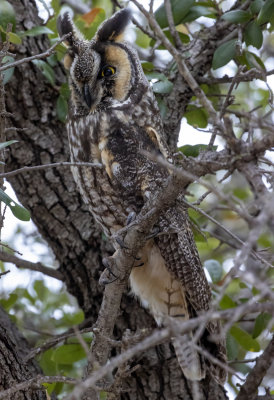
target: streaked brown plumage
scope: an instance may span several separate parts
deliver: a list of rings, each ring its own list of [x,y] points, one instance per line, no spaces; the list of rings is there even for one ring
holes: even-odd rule
[[[72,94],[72,105],[67,125],[68,129],[72,161],[102,162],[104,169],[73,168],[74,177],[84,199],[98,223],[109,237],[126,225],[127,218],[130,212],[138,213],[147,199],[161,187],[169,174],[168,170],[147,159],[139,150],[158,153],[172,163],[172,158],[165,142],[163,128],[157,104],[152,91],[145,77],[137,54],[122,37],[130,18],[129,10],[124,9],[102,24],[93,40],[87,42],[77,33],[68,15],[59,18],[58,27],[60,35],[73,32],[67,41],[68,50],[64,63],[70,74],[69,82]],[[161,235],[149,240],[141,253],[143,267],[133,268],[130,277],[131,290],[151,312],[159,325],[169,318],[178,321],[186,320],[200,312],[210,308],[211,294],[196,248],[186,210],[178,198],[175,204],[162,214],[157,224],[160,229]],[[217,380],[222,381],[225,377],[224,371],[202,359],[191,345],[192,334],[188,334],[172,339],[179,362],[186,377],[192,380],[199,380],[205,378],[206,368],[210,369]],[[225,362],[225,350],[222,342],[212,343],[208,341],[209,334],[219,333],[218,323],[209,323],[200,341],[202,345],[208,348],[215,357]]]

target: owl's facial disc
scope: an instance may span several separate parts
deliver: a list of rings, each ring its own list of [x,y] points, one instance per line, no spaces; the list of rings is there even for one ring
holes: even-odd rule
[[[73,94],[74,100],[76,100],[77,105],[85,108],[89,110],[94,110],[95,108],[101,100],[104,91],[102,85],[98,80],[98,74],[100,73],[101,57],[98,53],[91,49],[85,46],[79,52],[75,57],[71,65],[70,72]]]

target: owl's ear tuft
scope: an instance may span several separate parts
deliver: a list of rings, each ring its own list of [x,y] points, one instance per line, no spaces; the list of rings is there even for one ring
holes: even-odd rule
[[[60,38],[70,33],[72,34],[64,41],[64,44],[68,47],[72,47],[75,40],[74,35],[75,37],[75,32],[74,25],[72,21],[68,12],[67,12],[62,15],[59,16],[57,22],[57,28]]]
[[[114,14],[113,16],[104,22],[99,28],[97,32],[96,39],[103,42],[106,41],[114,41],[118,42],[123,40],[123,34],[126,28],[130,21],[131,13],[129,9],[122,9]]]

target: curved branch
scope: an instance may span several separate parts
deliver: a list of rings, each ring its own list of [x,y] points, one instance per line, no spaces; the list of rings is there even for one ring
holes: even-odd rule
[[[246,382],[242,385],[239,393],[235,400],[251,400],[255,399],[258,387],[261,383],[263,379],[271,365],[274,359],[274,334],[272,339],[264,351],[262,355],[258,358],[254,367],[247,377]]]

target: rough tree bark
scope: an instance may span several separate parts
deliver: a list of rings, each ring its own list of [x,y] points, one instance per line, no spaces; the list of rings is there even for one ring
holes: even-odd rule
[[[31,211],[32,218],[41,234],[55,254],[68,291],[77,298],[79,305],[93,323],[96,319],[104,289],[97,284],[102,268],[101,259],[112,252],[77,191],[69,168],[55,169],[22,173],[9,179],[21,203]],[[51,86],[43,77],[42,73],[31,63],[16,68],[13,78],[6,88],[6,96],[7,110],[13,114],[10,120],[10,125],[24,130],[10,131],[8,139],[16,139],[20,141],[11,147],[7,163],[7,171],[22,167],[69,160],[68,140],[64,125],[56,119],[56,102],[58,95],[58,88]],[[166,343],[148,351],[138,359],[139,368],[126,381],[127,393],[122,394],[120,398],[133,400],[142,399],[192,399],[191,388],[182,375],[170,345]],[[115,334],[118,338],[125,329],[135,331],[142,328],[155,326],[151,316],[132,298],[125,293],[116,325]],[[170,109],[166,124],[166,129],[170,144],[175,146],[181,115],[191,95],[189,88],[183,83],[181,78],[174,77],[177,81],[173,92],[167,100]],[[40,24],[34,0],[11,0],[17,15],[18,30],[24,30]],[[216,45],[213,40],[209,43],[204,39],[197,39],[196,60],[192,60],[193,72],[196,77],[203,75],[210,66],[210,61]],[[16,58],[25,57],[45,51],[50,46],[47,37],[43,36],[25,38],[22,46],[16,47]],[[201,400],[210,399],[226,399],[225,391],[213,381],[208,379],[201,386]],[[59,64],[55,69],[57,86],[66,81],[65,71]],[[227,32],[214,28],[216,32],[211,32],[211,37],[220,39]],[[12,328],[6,330],[6,340],[11,340]],[[7,360],[1,359],[0,369],[4,368]],[[37,397],[29,397],[43,399],[37,392]],[[7,348],[10,345],[4,342]],[[27,378],[23,376],[18,380]]]
[[[35,361],[28,362],[26,366],[24,359],[30,350],[30,347],[23,336],[9,318],[5,311],[0,306],[0,368],[1,372],[0,377],[0,390],[4,390],[10,388],[15,384],[29,379],[41,372],[41,371]],[[18,392],[13,398],[15,400],[46,400],[47,398],[44,390],[36,388]]]

